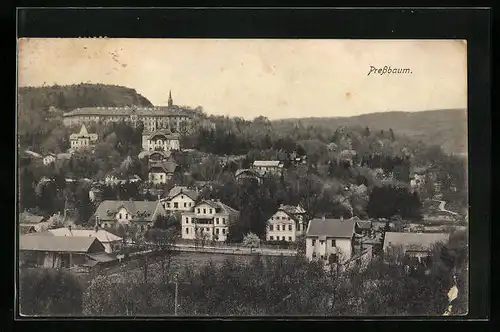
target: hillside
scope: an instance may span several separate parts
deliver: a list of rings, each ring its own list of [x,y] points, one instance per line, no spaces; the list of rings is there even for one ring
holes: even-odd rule
[[[129,105],[148,106],[152,106],[151,102],[143,96],[139,94],[133,89],[121,86],[98,84],[77,84],[77,85],[37,87],[19,87],[18,92],[19,108],[41,111],[45,111],[51,106],[63,111],[69,111],[78,107],[99,106],[119,107]]]
[[[397,133],[406,135],[416,140],[420,140],[426,144],[431,145],[435,144],[439,145],[448,153],[462,153],[467,152],[467,138],[466,134],[467,126],[467,114],[466,110],[448,109],[450,110],[439,110],[415,112],[396,112],[374,113],[357,116],[349,117],[308,118],[277,120],[273,121],[273,125],[286,124],[290,122],[300,122],[304,126],[324,127],[333,128],[341,126],[353,127],[357,126],[368,127],[372,130],[387,130],[391,128]]]

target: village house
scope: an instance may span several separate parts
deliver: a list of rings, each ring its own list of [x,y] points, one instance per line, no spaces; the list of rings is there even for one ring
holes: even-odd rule
[[[72,111],[63,114],[63,122],[65,126],[94,122],[101,123],[117,122],[124,121],[129,123],[134,126],[138,126],[141,121],[144,126],[144,131],[153,132],[161,128],[176,129],[178,133],[184,125],[189,126],[193,118],[192,114],[186,112],[178,106],[173,104],[173,100],[170,93],[167,106],[147,107],[134,106],[116,107],[90,107],[78,108]]]
[[[224,241],[227,239],[229,224],[238,220],[240,212],[217,200],[204,200],[193,207],[192,211],[183,212],[181,220],[182,227],[181,236],[184,239],[199,239],[204,238],[210,241]]]
[[[149,178],[149,182],[155,185],[168,183],[167,182],[171,179],[178,168],[178,164],[172,161],[168,161],[166,162],[150,164],[148,176]]]
[[[162,204],[166,211],[172,212],[181,211],[191,211],[195,205],[199,195],[199,191],[189,189],[183,186],[176,186],[171,189],[166,197],[160,200]]]
[[[48,230],[52,235],[57,236],[83,237],[93,237],[98,239],[103,245],[106,253],[112,253],[118,250],[122,242],[122,238],[115,235],[103,229],[96,227],[92,230],[80,229],[74,229],[70,226],[66,227]]]
[[[388,253],[391,249],[400,248],[402,249],[402,253],[412,257],[416,258],[420,261],[428,257],[436,244],[441,243],[446,244],[449,240],[449,233],[419,233],[397,232],[386,232],[385,235],[383,245],[383,252]]]
[[[144,132],[142,136],[142,149],[145,151],[165,151],[180,150],[180,135],[177,133],[171,133],[170,130],[162,128],[151,133]]]
[[[262,177],[261,179],[260,173],[251,169],[240,169],[235,172],[235,177],[237,181],[241,182],[247,180],[255,180],[259,185],[262,181]]]
[[[304,222],[305,210],[299,206],[283,205],[283,203],[274,214],[269,218],[267,223],[266,238],[267,241],[277,241],[296,242],[297,237],[304,234],[307,226]]]
[[[283,171],[284,164],[280,161],[266,160],[256,160],[252,165],[251,169],[257,172],[262,176],[271,175],[281,175]]]
[[[140,229],[145,229],[149,226],[153,226],[157,219],[161,216],[166,216],[166,212],[162,205],[157,201],[135,201],[131,200],[127,201],[107,200],[101,202],[91,220],[101,227],[110,228],[116,228],[120,225],[124,226],[135,225]]]
[[[84,123],[82,125],[79,133],[74,133],[70,135],[70,147],[71,151],[81,150],[84,149],[88,149],[95,145],[96,141],[97,143],[98,135],[95,133],[88,133],[87,129]]]
[[[20,264],[36,267],[53,268],[71,268],[75,266],[83,266],[92,267],[98,264],[105,264],[116,261],[116,257],[106,253],[103,245],[96,237],[77,237],[55,236],[48,232],[21,235],[19,243]]]
[[[316,260],[321,259],[328,263],[331,254],[335,262],[343,263],[349,260],[353,254],[354,245],[356,233],[355,234],[356,221],[347,219],[323,219],[312,219],[309,223],[306,234],[306,257],[311,260]]]
[[[50,153],[49,153],[43,157],[43,164],[46,166],[53,163],[57,160],[57,158],[56,154]]]

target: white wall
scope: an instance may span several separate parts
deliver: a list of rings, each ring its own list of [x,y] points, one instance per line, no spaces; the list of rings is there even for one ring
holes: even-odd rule
[[[190,197],[186,195],[181,193],[173,198],[173,199],[169,201],[165,201],[164,204],[165,209],[169,211],[191,211],[195,204],[195,201],[190,198]],[[175,207],[175,203],[177,203],[177,208]]]
[[[340,254],[339,260],[344,261],[350,258],[352,253],[351,250],[351,239],[339,238],[326,238],[322,244],[318,237],[306,237],[306,257],[311,260],[316,259],[320,259],[322,254],[325,259],[326,263],[330,254]],[[335,246],[332,246],[332,240],[335,240]],[[313,253],[316,253],[316,258],[313,257]],[[316,240],[314,246],[313,244],[313,240]]]

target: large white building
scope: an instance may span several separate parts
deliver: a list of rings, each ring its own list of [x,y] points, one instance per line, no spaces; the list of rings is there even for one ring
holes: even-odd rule
[[[355,220],[345,219],[312,219],[307,227],[306,240],[306,257],[311,260],[323,260],[328,263],[331,255],[333,255],[334,260],[343,263],[350,259],[353,254],[356,224]]]
[[[160,200],[162,204],[166,211],[174,212],[181,211],[191,211],[195,205],[198,198],[199,192],[188,188],[183,186],[176,186],[171,189],[166,197]]]
[[[295,242],[298,236],[305,234],[305,231],[307,226],[304,221],[305,210],[299,206],[281,205],[277,211],[269,218],[267,223],[266,240],[269,241],[278,241]]]
[[[160,129],[150,133],[144,132],[142,138],[142,147],[143,151],[167,151],[180,150],[180,135],[176,133],[172,133],[167,129]]]
[[[191,211],[183,212],[181,222],[182,227],[181,236],[184,239],[189,239],[193,240],[198,239],[205,239],[209,241],[226,241],[230,223],[237,221],[239,217],[239,213],[240,212],[217,200],[204,200],[193,207]]]
[[[150,107],[127,106],[125,107],[86,107],[76,109],[63,115],[63,121],[64,125],[69,126],[93,122],[103,123],[125,121],[130,123],[135,126],[141,121],[144,125],[144,129],[150,133],[162,128],[167,128],[178,132],[182,131],[183,126],[189,126],[192,120],[191,114],[187,113],[178,106],[174,104],[170,93],[169,97],[168,106]]]
[[[91,148],[97,141],[98,137],[99,136],[95,133],[88,133],[87,129],[84,123],[82,126],[79,133],[74,133],[70,135],[70,147],[72,151],[76,150],[87,149]]]
[[[257,172],[262,176],[271,175],[281,175],[283,171],[284,164],[280,161],[270,160],[256,160],[252,165],[251,169]]]

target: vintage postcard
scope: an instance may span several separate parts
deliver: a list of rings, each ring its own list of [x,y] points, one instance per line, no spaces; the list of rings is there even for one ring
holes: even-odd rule
[[[196,39],[20,38],[18,44],[17,147],[19,313],[23,316],[77,317],[312,316],[330,317],[415,316],[456,316],[468,313],[467,48],[464,40]]]

